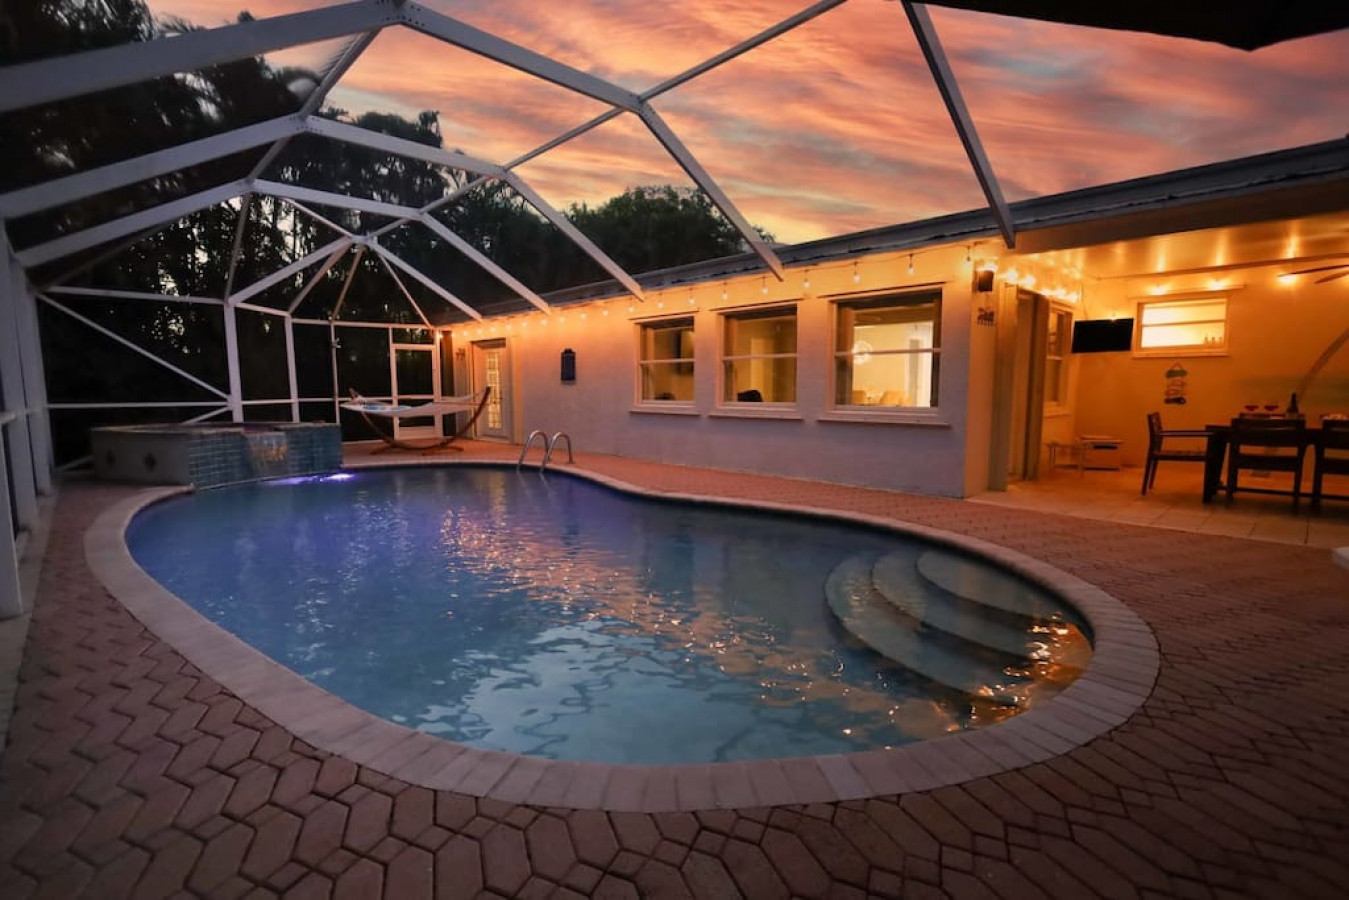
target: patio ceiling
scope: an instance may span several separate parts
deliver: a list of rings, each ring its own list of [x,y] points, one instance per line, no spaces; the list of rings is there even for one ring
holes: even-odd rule
[[[763,239],[752,220],[771,216],[773,186],[756,193],[736,171],[726,183],[704,159],[724,159],[715,138],[695,114],[698,87],[729,96],[744,125],[752,109],[733,102],[736,75],[751,84],[762,74],[749,62],[844,14],[844,0],[823,0],[799,10],[779,1],[727,6],[737,23],[754,20],[756,30],[638,91],[627,86],[639,76],[613,60],[583,60],[576,43],[538,29],[549,20],[521,11],[514,25],[495,20],[493,10],[473,3],[364,0],[328,6],[305,0],[274,0],[261,6],[280,14],[145,42],[0,68],[0,111],[37,107],[224,62],[309,52],[316,74],[292,114],[11,189],[0,195],[0,218],[14,220],[252,150],[252,166],[208,188],[15,250],[21,265],[36,270],[132,242],[192,212],[224,203],[256,195],[280,198],[300,215],[321,219],[338,232],[332,241],[251,284],[230,284],[222,299],[237,304],[298,273],[329,269],[352,248],[373,252],[396,277],[419,283],[471,319],[483,315],[471,298],[460,297],[397,256],[380,238],[400,227],[427,230],[484,269],[524,303],[548,310],[548,302],[433,215],[479,184],[502,181],[570,239],[625,290],[640,299],[639,273],[627,272],[544,196],[560,182],[557,164],[572,152],[583,162],[600,136],[609,141],[623,122],[646,142],[647,150],[709,200],[738,233],[764,269],[782,278],[782,244]],[[878,43],[907,30],[907,56],[893,64],[906,75],[925,74],[927,103],[945,119],[943,154],[965,159],[965,186],[943,191],[965,205],[943,210],[905,199],[912,219],[965,209],[978,197],[1005,244],[1016,244],[1017,225],[1008,200],[1035,195],[1030,181],[1010,164],[1011,178],[1002,182],[982,137],[986,121],[998,135],[1004,123],[996,113],[981,119],[972,108],[989,109],[968,26],[995,27],[999,13],[1077,24],[1183,35],[1242,46],[1343,29],[1349,14],[1342,10],[1297,16],[1311,4],[1280,4],[1294,23],[1273,25],[1253,4],[1225,5],[1220,16],[1178,21],[1163,4],[1136,5],[1128,16],[1055,3],[939,3],[975,12],[930,11],[907,1],[883,9],[853,0],[859,23],[890,22]],[[485,154],[439,149],[318,115],[325,103],[367,100],[375,109],[416,109],[425,96],[394,92],[372,100],[373,75],[358,79],[368,62],[387,67],[409,34],[440,49],[450,67],[472,59],[494,78],[504,71],[568,106],[576,122],[514,153],[488,134]],[[269,179],[269,167],[287,143],[302,136],[353,144],[461,173],[465,182],[428,206],[413,207]],[[463,87],[435,68],[421,80],[437,84],[439,108],[453,111],[483,102],[483,97],[443,92]],[[323,208],[355,210],[387,217],[377,228],[353,233],[323,216]],[[164,0],[151,6],[166,13],[212,10],[223,20],[232,16],[231,3]],[[1337,122],[1288,131],[1298,139],[1338,137]],[[878,192],[893,182],[924,182],[918,167],[906,179],[890,160],[891,178],[867,182]],[[465,116],[452,140],[492,130]],[[972,77],[963,79],[939,32],[949,35]],[[616,28],[625,35],[639,24],[636,14],[619,8]],[[561,178],[581,183],[597,174],[573,168]],[[889,223],[906,214],[887,202],[880,211]],[[1344,34],[1323,38],[1349,51]],[[582,4],[572,14],[595,14],[593,4]],[[737,197],[745,197],[756,214],[748,216]],[[1332,235],[1342,226],[1333,220],[1324,224]],[[551,55],[531,47],[556,46]]]

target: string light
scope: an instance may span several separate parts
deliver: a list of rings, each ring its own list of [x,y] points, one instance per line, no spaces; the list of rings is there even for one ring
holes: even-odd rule
[[[808,269],[803,280],[803,288],[808,291],[811,287],[810,272]]]
[[[907,270],[907,274],[911,276],[915,273],[914,260],[914,254],[910,252]]]
[[[721,300],[724,301],[728,300],[728,290],[727,286],[724,281],[721,293]]]
[[[761,294],[766,297],[768,293],[768,288],[766,282],[766,276],[761,276]]]
[[[861,276],[858,267],[858,262],[854,260],[853,269],[852,280],[855,285],[861,282]]]

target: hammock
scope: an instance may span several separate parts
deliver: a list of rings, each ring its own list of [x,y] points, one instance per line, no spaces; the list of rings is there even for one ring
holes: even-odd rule
[[[490,387],[484,387],[481,391],[467,395],[443,398],[416,405],[391,404],[369,400],[350,388],[351,400],[342,404],[340,408],[359,413],[370,427],[387,446],[376,452],[391,448],[428,452],[444,449],[462,451],[460,447],[451,446],[453,442],[468,432],[486,407],[490,393]],[[391,424],[388,434],[373,421],[372,416],[384,419],[396,419],[460,413],[472,412],[466,422],[451,435],[425,439],[417,443],[395,438]]]

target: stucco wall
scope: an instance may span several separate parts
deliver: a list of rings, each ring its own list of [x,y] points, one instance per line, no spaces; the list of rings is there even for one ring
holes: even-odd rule
[[[1276,402],[1284,406],[1314,363],[1349,326],[1349,278],[1316,285],[1312,276],[1280,281],[1281,268],[1270,266],[1221,272],[1227,287],[1213,283],[1214,275],[1105,281],[1093,284],[1083,303],[1089,317],[1134,316],[1138,300],[1165,286],[1175,293],[1221,289],[1228,298],[1228,349],[1225,355],[1140,358],[1129,352],[1079,355],[1077,422],[1082,433],[1114,433],[1126,439],[1123,456],[1126,464],[1141,465],[1146,454],[1146,413],[1158,409],[1167,428],[1195,428],[1228,421],[1247,403]],[[1349,413],[1349,345],[1335,354],[1299,397],[1299,405],[1314,424],[1324,412]],[[1186,404],[1164,404],[1167,371],[1177,362],[1186,370]]]
[[[648,294],[644,304],[622,299],[559,310],[546,320],[540,313],[455,329],[450,338],[458,348],[474,341],[505,337],[510,351],[517,443],[534,430],[569,433],[577,449],[669,462],[775,474],[957,497],[985,486],[987,436],[978,438],[985,459],[967,466],[966,414],[971,400],[971,340],[970,267],[963,247],[918,255],[910,276],[908,253],[877,256],[861,261],[791,269],[784,281],[757,276],[699,285],[691,296],[686,286]],[[831,411],[833,301],[857,294],[915,288],[940,289],[943,297],[938,409],[908,414],[835,413]],[[795,409],[722,407],[718,400],[722,311],[793,301],[798,313],[797,398]],[[637,402],[637,322],[667,316],[694,316],[696,396],[689,408]],[[577,352],[576,383],[561,383],[558,358],[565,347]],[[978,378],[992,370],[983,359],[992,349],[979,344]],[[981,408],[987,405],[982,387],[976,396]]]

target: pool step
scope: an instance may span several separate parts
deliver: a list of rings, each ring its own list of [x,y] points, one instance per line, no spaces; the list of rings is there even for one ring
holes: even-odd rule
[[[825,587],[826,601],[843,626],[858,639],[885,657],[934,682],[970,695],[998,698],[1002,703],[1015,704],[1026,679],[1006,672],[1019,661],[1016,657],[926,625],[891,602],[877,589],[872,574],[874,558],[857,554],[844,560],[828,575]]]
[[[1040,655],[1046,649],[1045,636],[1040,630],[1049,620],[1009,612],[1000,607],[959,596],[937,586],[918,572],[917,561],[925,551],[888,553],[876,560],[871,571],[874,585],[881,597],[905,614],[922,621],[925,625],[1024,660]]]
[[[1048,620],[1061,613],[1060,608],[1049,600],[1039,591],[1016,576],[958,553],[941,549],[927,549],[920,553],[916,562],[917,573],[928,582],[957,597],[976,603],[984,604],[1013,615],[1042,620]]]

